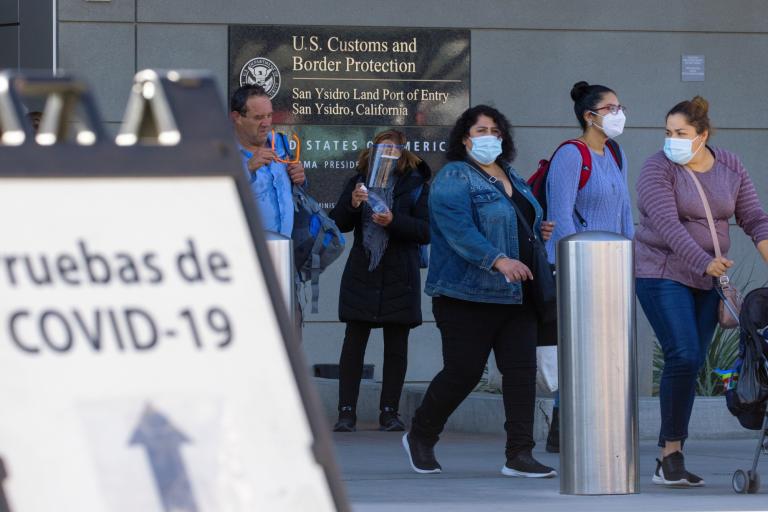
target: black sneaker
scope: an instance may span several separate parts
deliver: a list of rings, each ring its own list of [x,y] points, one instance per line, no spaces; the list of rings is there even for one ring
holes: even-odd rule
[[[508,458],[505,466],[501,468],[501,473],[506,476],[516,477],[537,478],[549,478],[557,476],[557,472],[552,468],[544,465],[535,460],[529,450],[520,452],[513,458]]]
[[[378,430],[390,432],[399,431],[405,431],[405,424],[400,420],[398,412],[394,409],[390,407],[384,407],[379,417],[380,429]]]
[[[437,473],[441,473],[441,466],[437,461],[434,454],[434,447],[413,438],[406,432],[402,439],[402,443],[409,458],[410,465],[415,472],[422,474]]]
[[[652,479],[654,484],[676,487],[694,487],[703,486],[705,482],[701,477],[687,471],[685,467],[683,454],[679,450],[664,457],[663,460],[656,459],[657,466]]]
[[[356,414],[354,408],[350,406],[345,406],[340,408],[338,420],[333,429],[334,432],[352,432],[356,431]]]
[[[560,451],[559,440],[560,442],[559,433],[559,408],[553,408],[552,416],[550,424],[549,431],[546,443],[546,451],[550,453],[559,453]]]

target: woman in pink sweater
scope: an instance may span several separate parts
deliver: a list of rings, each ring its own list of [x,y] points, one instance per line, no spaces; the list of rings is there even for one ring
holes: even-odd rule
[[[702,486],[702,478],[686,470],[682,452],[694,399],[697,375],[705,358],[716,326],[719,297],[713,286],[713,279],[724,275],[734,263],[726,255],[730,247],[729,220],[734,214],[737,223],[753,241],[764,259],[768,262],[768,216],[761,206],[751,179],[736,154],[707,145],[711,132],[707,101],[698,96],[678,104],[667,113],[664,150],[652,155],[644,164],[637,185],[639,224],[635,234],[636,288],[638,298],[663,350],[665,363],[660,384],[661,426],[659,440],[661,452],[653,478],[655,484],[675,486]],[[709,201],[723,257],[717,258],[703,203],[694,182],[686,168],[694,171]]]

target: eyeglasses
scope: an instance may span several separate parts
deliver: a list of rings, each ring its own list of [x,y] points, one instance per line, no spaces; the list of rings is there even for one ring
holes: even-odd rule
[[[301,144],[298,135],[294,132],[290,138],[295,142],[296,146],[296,150],[295,155],[292,159],[288,158],[284,159],[276,156],[275,159],[276,161],[289,164],[298,163],[300,160]],[[271,147],[272,151],[276,154],[275,139],[276,132],[272,128],[270,137],[271,143]],[[287,154],[288,149],[287,146],[285,149]]]
[[[624,113],[626,113],[627,110],[625,106],[621,105],[616,105],[610,104],[594,109],[597,111],[601,110],[608,109],[611,114],[616,114],[620,111]]]

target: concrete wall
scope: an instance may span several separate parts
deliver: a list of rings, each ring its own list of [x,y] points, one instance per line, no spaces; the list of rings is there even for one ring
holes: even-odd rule
[[[0,68],[18,68],[19,58],[18,52],[19,46],[18,36],[19,32],[19,11],[18,0],[13,0],[0,3],[0,50]]]
[[[52,71],[53,57],[53,13],[52,0],[1,0],[0,5],[0,68]]]
[[[209,68],[218,76],[223,98],[227,76],[227,24],[268,24],[445,27],[459,27],[472,29],[471,103],[490,102],[507,114],[513,123],[519,154],[516,165],[525,176],[564,139],[579,134],[568,93],[571,85],[581,79],[615,88],[622,103],[629,107],[627,128],[620,140],[628,156],[631,185],[635,181],[644,159],[662,146],[664,113],[675,103],[699,93],[711,101],[711,117],[717,130],[713,143],[736,151],[750,170],[764,203],[768,201],[764,154],[768,143],[768,102],[764,94],[768,75],[768,7],[763,0],[745,0],[735,4],[716,0],[645,1],[563,0],[487,0],[475,3],[457,0],[389,1],[386,8],[371,0],[358,0],[342,6],[336,0],[154,0],[114,0],[107,2],[58,0],[60,66],[90,79],[103,113],[114,128],[121,118],[133,72],[145,67]],[[342,263],[322,275],[321,312],[308,317],[304,336],[306,352],[312,362],[335,362],[344,332],[335,314]],[[439,337],[432,320],[429,301],[424,299],[425,324],[412,334],[408,380],[429,380],[441,365]],[[747,240],[736,229],[732,255],[755,283],[765,282],[768,275]],[[639,338],[642,392],[649,393],[651,332],[639,313]],[[681,54],[703,54],[706,58],[706,82],[681,82]],[[366,359],[376,364],[376,377],[381,373],[381,333],[372,338]]]

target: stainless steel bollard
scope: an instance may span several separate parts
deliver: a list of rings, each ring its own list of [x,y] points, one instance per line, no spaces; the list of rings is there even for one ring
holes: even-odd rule
[[[638,469],[638,430],[633,249],[632,241],[618,234],[603,232],[585,232],[562,239],[557,245],[560,417],[560,489],[562,494],[629,494],[639,492]]]
[[[265,231],[266,244],[273,264],[285,303],[286,307],[291,319],[292,325],[296,325],[296,302],[295,277],[296,273],[293,256],[292,239],[278,233],[270,231]]]

